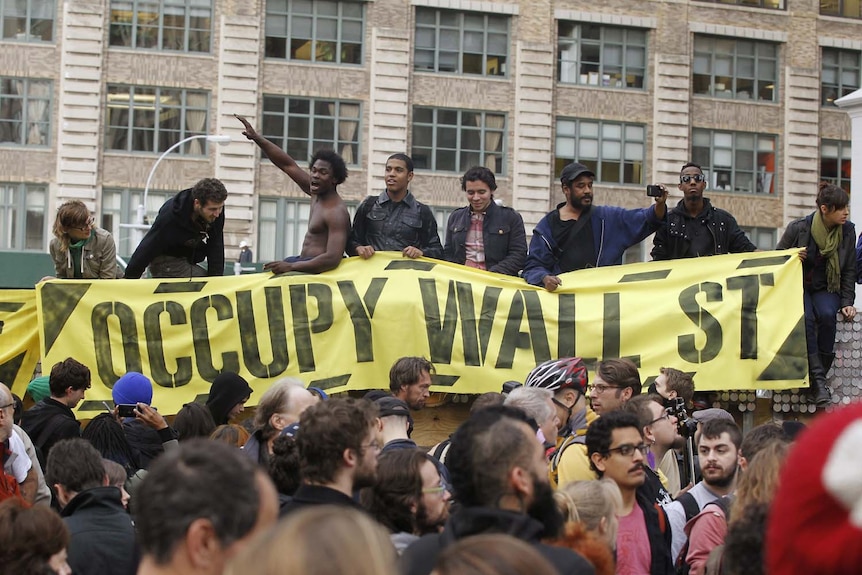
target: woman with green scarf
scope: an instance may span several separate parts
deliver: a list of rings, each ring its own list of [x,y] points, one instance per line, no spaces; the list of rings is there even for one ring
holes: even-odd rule
[[[840,311],[845,320],[852,320],[856,313],[854,305],[856,272],[855,225],[849,221],[849,196],[844,190],[837,186],[822,182],[816,200],[817,210],[811,214],[789,223],[776,249],[803,248],[800,254],[803,266],[804,311],[811,392],[817,405],[826,406],[832,401],[826,377],[835,355],[833,351],[837,326],[837,315]]]
[[[116,247],[113,237],[109,232],[94,225],[94,219],[85,204],[78,200],[72,200],[62,204],[58,210],[53,230],[54,236],[50,244],[50,252],[55,268],[57,279],[115,279],[117,274]]]

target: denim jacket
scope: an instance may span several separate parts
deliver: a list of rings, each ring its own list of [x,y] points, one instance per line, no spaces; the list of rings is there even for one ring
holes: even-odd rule
[[[438,235],[436,219],[429,208],[415,199],[409,191],[401,202],[393,202],[389,197],[386,191],[377,196],[368,196],[357,209],[350,238],[347,247],[347,253],[352,256],[357,255],[356,247],[370,244],[376,251],[401,251],[408,246],[415,246],[422,250],[424,257],[443,259],[443,249]]]

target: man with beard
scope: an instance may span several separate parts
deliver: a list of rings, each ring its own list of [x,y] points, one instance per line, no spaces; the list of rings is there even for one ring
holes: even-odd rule
[[[308,173],[300,167],[294,159],[277,145],[258,134],[245,118],[234,115],[244,126],[243,134],[258,145],[266,156],[295,182],[303,192],[312,197],[308,227],[300,255],[289,257],[282,261],[265,263],[264,269],[279,274],[290,272],[322,273],[336,268],[342,259],[350,232],[350,219],[349,214],[337,190],[337,186],[347,179],[347,169],[344,161],[334,150],[318,149],[311,158]]]
[[[629,210],[617,207],[593,205],[593,185],[595,174],[585,165],[576,162],[568,165],[561,172],[561,185],[566,201],[560,204],[537,224],[532,237],[523,273],[524,279],[530,284],[544,287],[549,291],[553,291],[562,284],[558,274],[587,268],[621,264],[625,250],[643,240],[658,229],[666,213],[667,190],[662,187],[663,194],[656,198],[654,206]]]
[[[181,191],[163,204],[154,223],[136,249],[128,263],[123,277],[130,279],[139,279],[148,265],[153,278],[185,278],[207,276],[222,276],[224,271],[224,245],[223,234],[225,218],[223,210],[228,192],[220,179],[206,178],[197,182],[192,188]],[[206,271],[199,265],[204,259],[208,260]]]
[[[714,207],[703,194],[707,184],[702,168],[696,164],[689,162],[682,167],[678,187],[685,196],[667,215],[667,223],[655,233],[653,249],[651,253],[653,260],[667,260],[732,253],[751,252],[757,249],[740,228],[735,219],[729,212]]]
[[[307,408],[301,415],[296,440],[300,457],[300,473],[302,483],[295,493],[293,499],[282,507],[282,516],[307,506],[324,504],[359,507],[352,495],[356,490],[373,485],[376,479],[377,459],[381,446],[379,442],[377,422],[378,411],[375,405],[365,399],[343,398],[332,398]]]
[[[735,422],[724,419],[711,419],[704,424],[697,445],[700,466],[703,479],[675,501],[665,506],[673,536],[672,555],[676,561],[688,540],[684,530],[686,522],[696,516],[705,505],[734,491],[736,483],[742,437],[741,433]]]
[[[671,558],[671,532],[666,529],[667,519],[664,511],[644,489],[646,478],[644,463],[648,447],[644,442],[639,421],[634,414],[622,411],[613,411],[602,416],[590,425],[586,435],[586,443],[592,466],[601,478],[606,477],[614,481],[620,489],[623,505],[619,513],[619,525],[617,535],[617,573],[631,573],[657,575],[668,575],[674,572],[673,562]]]
[[[425,407],[426,401],[430,395],[431,377],[434,372],[434,365],[429,361],[421,357],[402,357],[395,362],[390,369],[389,380],[390,390],[393,396],[405,402],[412,410],[417,411]]]
[[[667,479],[657,466],[658,462],[669,452],[677,441],[681,439],[677,430],[677,418],[667,411],[660,396],[656,394],[636,396],[626,403],[622,410],[634,414],[638,419],[644,436],[645,442],[650,448],[645,458],[647,464],[645,468],[647,478],[644,486],[650,488],[654,494],[654,501],[660,505],[669,504],[672,500],[671,494],[666,487]]]
[[[382,453],[378,459],[377,478],[374,486],[364,489],[360,498],[363,505],[374,518],[391,531],[391,540],[399,554],[410,544],[426,534],[439,532],[448,518],[451,496],[431,458],[421,450],[414,448],[393,450]]]
[[[554,501],[552,489],[548,481],[543,447],[522,411],[504,406],[484,409],[473,414],[453,434],[447,460],[454,490],[461,507],[446,523],[441,533],[425,535],[406,549],[402,557],[402,572],[408,575],[426,575],[432,572],[438,556],[446,547],[464,538],[483,533],[506,533],[529,543],[562,574],[594,574],[592,566],[579,555],[568,549],[546,545],[540,541],[558,536],[564,520]]]
[[[402,153],[395,153],[387,159],[385,167],[385,190],[376,196],[368,196],[358,207],[354,218],[352,231],[347,247],[347,254],[365,259],[372,257],[376,251],[400,251],[403,256],[411,258],[427,257],[443,259],[444,251],[438,235],[436,219],[428,206],[416,200],[409,190],[409,185],[414,176],[414,163],[410,157]]]

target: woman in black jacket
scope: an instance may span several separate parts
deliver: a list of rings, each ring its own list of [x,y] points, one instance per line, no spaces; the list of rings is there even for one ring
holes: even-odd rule
[[[852,320],[856,313],[854,305],[856,272],[855,227],[849,220],[849,196],[844,190],[837,186],[822,182],[816,200],[817,210],[811,214],[789,223],[776,249],[805,248],[800,254],[803,264],[804,312],[811,391],[818,405],[827,405],[832,402],[826,376],[834,358],[833,350],[837,327],[837,315],[840,311],[845,320]]]
[[[497,205],[492,195],[497,187],[493,171],[484,167],[473,167],[468,170],[461,179],[462,190],[466,192],[469,205],[453,211],[449,218],[444,254],[447,261],[508,275],[517,276],[523,267],[527,249],[524,225],[521,216],[513,209]]]

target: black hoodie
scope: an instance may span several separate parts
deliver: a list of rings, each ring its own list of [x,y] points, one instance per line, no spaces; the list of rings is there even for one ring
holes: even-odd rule
[[[234,406],[250,397],[252,390],[246,380],[238,374],[226,371],[219,374],[213,381],[206,404],[210,411],[217,426],[228,423],[228,414]]]
[[[185,259],[191,264],[197,264],[207,258],[207,275],[212,276],[222,276],[224,271],[224,245],[223,234],[225,215],[223,211],[213,223],[204,227],[191,219],[195,203],[192,197],[192,189],[185,189],[166,201],[160,209],[157,218],[132,256],[125,271],[125,278],[136,279],[141,277],[145,269],[156,256],[165,255]]]
[[[47,460],[47,456],[52,446],[60,440],[81,437],[80,424],[76,419],[72,410],[64,404],[50,397],[46,397],[37,403],[23,414],[21,426],[31,439],[38,450],[43,467]]]
[[[62,511],[62,516],[69,529],[71,537],[68,548],[68,562],[76,575],[101,575],[105,574],[132,575],[136,572],[138,561],[134,529],[131,518],[122,506],[120,491],[117,487],[104,486],[84,490],[78,493]]]

